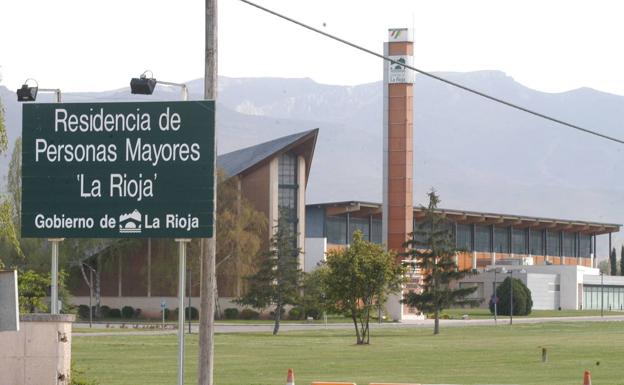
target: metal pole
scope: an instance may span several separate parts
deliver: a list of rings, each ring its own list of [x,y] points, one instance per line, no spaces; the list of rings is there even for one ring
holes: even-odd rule
[[[50,314],[59,314],[58,301],[58,247],[63,238],[55,238],[53,239],[49,239],[49,242],[51,242],[52,255],[51,256],[51,283],[50,306]]]
[[[604,274],[601,270],[600,277],[601,275],[601,317],[605,316],[604,315],[604,285],[603,278]]]
[[[494,273],[493,291],[494,309],[494,316],[495,324],[497,324],[497,301],[498,299],[496,293],[496,283],[497,271],[495,268]]]
[[[190,240],[184,239],[176,239],[179,245],[179,277],[178,294],[178,341],[179,345],[178,354],[178,385],[184,385],[184,354],[185,350],[184,345],[184,318],[185,314],[184,309],[184,297],[186,285],[185,286],[186,268],[186,243]]]
[[[93,313],[92,308],[93,285],[93,271],[91,266],[89,270],[90,274],[90,285],[89,290],[90,288],[89,305],[89,327],[92,328],[92,317]]]
[[[510,270],[510,325],[514,324],[513,323],[513,270]]]
[[[188,282],[189,280],[188,287],[188,291],[187,295],[188,299],[188,333],[190,334],[192,333],[191,328],[192,313],[191,300],[192,295],[191,274],[191,270],[189,265],[188,272]]]
[[[214,337],[215,290],[216,286],[215,261],[216,251],[216,238],[213,230],[213,237],[201,240],[205,245],[201,258],[202,267],[201,269],[199,343],[198,385],[213,385]],[[216,101],[217,83],[217,0],[205,0],[205,64],[204,87],[204,99]],[[216,156],[213,165],[213,178],[214,182],[213,189],[213,207],[216,208],[216,178]],[[213,229],[216,230],[216,217],[213,209]],[[216,153],[216,139],[214,153]]]

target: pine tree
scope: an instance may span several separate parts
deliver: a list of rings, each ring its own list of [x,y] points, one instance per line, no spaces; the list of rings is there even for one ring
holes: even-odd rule
[[[617,275],[617,262],[616,249],[612,247],[609,258],[610,274],[610,275],[614,276]]]
[[[624,245],[622,245],[620,255],[620,275],[624,276]]]
[[[281,316],[286,305],[297,305],[299,298],[299,294],[301,287],[302,273],[298,265],[298,256],[301,250],[296,247],[296,235],[292,232],[287,219],[287,215],[281,214],[274,234],[271,239],[270,248],[267,252],[256,273],[247,277],[248,291],[237,300],[238,303],[251,306],[257,309],[265,309],[274,305],[274,327],[273,334],[276,335],[279,331]]]
[[[441,311],[454,305],[471,306],[476,306],[482,301],[465,298],[476,291],[477,287],[461,288],[453,288],[451,283],[471,274],[470,270],[460,270],[455,262],[455,254],[459,251],[455,246],[445,218],[436,212],[439,198],[433,190],[428,194],[429,203],[425,211],[425,219],[411,235],[411,239],[403,245],[410,250],[402,255],[413,260],[412,265],[418,269],[423,276],[421,286],[422,291],[405,293],[403,302],[424,312],[434,313],[434,334],[439,334],[439,319]]]

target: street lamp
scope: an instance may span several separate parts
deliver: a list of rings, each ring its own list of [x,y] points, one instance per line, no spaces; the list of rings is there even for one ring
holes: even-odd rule
[[[600,272],[601,282],[601,317],[605,316],[604,315],[604,282],[603,278],[604,276],[604,272],[602,271]]]
[[[513,286],[513,269],[509,269],[510,279],[510,325],[514,324],[513,323],[513,311],[514,307],[513,306],[513,291],[514,293]],[[522,273],[526,273],[526,270],[522,269],[518,272]]]
[[[37,96],[38,92],[51,92],[55,93],[55,102],[60,103],[61,101],[61,90],[57,89],[39,88],[38,83],[35,79],[28,78],[24,83],[16,92],[17,94],[17,102],[30,102],[35,101]],[[28,81],[34,82],[36,86],[30,86]]]
[[[485,270],[489,272],[492,271],[494,272],[494,280],[492,284],[492,286],[493,290],[491,299],[493,303],[494,307],[494,320],[496,325],[497,323],[497,310],[498,298],[496,294],[497,274],[499,270],[499,268],[494,267],[494,268],[487,269]],[[501,269],[500,267],[500,273],[505,274],[507,273],[507,271],[503,266]]]
[[[145,70],[138,78],[132,78],[130,82],[131,94],[149,95],[153,94],[156,84],[159,84],[177,87],[181,88],[182,95],[182,99],[187,102],[188,98],[188,89],[186,85],[181,83],[176,83],[157,80],[153,77],[153,73],[149,70]],[[149,78],[147,75],[148,71],[151,75]]]
[[[63,238],[55,238],[47,240],[51,242],[52,247],[51,266],[50,302],[50,314],[59,314],[60,310],[58,300],[58,247]],[[55,95],[55,103],[61,103],[61,90],[57,89],[39,88],[38,82],[35,79],[29,78],[24,83],[16,92],[18,102],[35,102],[38,92],[53,92]],[[29,81],[35,84],[35,86],[29,86]]]
[[[186,271],[186,264],[187,244],[192,240],[185,238],[174,239],[179,245],[178,289],[178,343],[179,347],[178,352],[178,385],[184,385],[184,321],[185,317],[184,298]],[[168,85],[181,88],[182,96],[183,101],[188,101],[188,89],[185,84],[161,81],[156,80],[150,70],[146,70],[137,78],[132,78],[130,82],[130,89],[132,94],[149,95],[153,94],[156,84]],[[188,302],[189,314],[189,334],[191,331],[191,315],[190,270],[189,272],[189,298]],[[148,71],[151,76],[147,76]]]

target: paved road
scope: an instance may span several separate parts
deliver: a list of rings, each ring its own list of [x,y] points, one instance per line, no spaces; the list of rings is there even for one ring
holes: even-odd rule
[[[557,317],[525,318],[514,318],[514,324],[532,324],[552,322],[624,322],[624,315],[599,317],[595,316]],[[216,326],[215,333],[270,333],[273,328],[273,324],[252,324],[222,323],[218,322]],[[115,328],[106,328],[106,324],[93,324],[94,329],[101,329],[101,332],[86,333],[78,332],[72,336],[100,336],[123,335],[155,335],[176,334],[177,330],[121,331],[115,331]],[[283,323],[280,327],[280,331],[322,330],[327,329],[336,330],[353,328],[352,323],[306,324]],[[381,324],[371,323],[371,329],[390,328],[433,328],[433,319],[424,320],[404,321],[400,323],[387,323]],[[441,320],[441,327],[495,326],[493,319],[471,319],[469,320]],[[509,318],[499,318],[498,325],[509,325]],[[82,328],[89,328],[88,323],[75,323],[73,327]],[[199,326],[193,323],[192,330],[196,334]]]

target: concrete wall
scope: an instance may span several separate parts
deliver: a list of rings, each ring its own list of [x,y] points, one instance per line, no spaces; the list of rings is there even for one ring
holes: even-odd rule
[[[0,385],[58,385],[69,384],[71,361],[71,325],[74,319],[73,315],[27,314],[20,317],[21,324],[19,331],[10,331],[0,332]]]
[[[548,310],[559,309],[560,303],[559,278],[558,274],[538,274],[532,273],[527,275],[527,286],[531,292],[533,303],[533,310]]]

